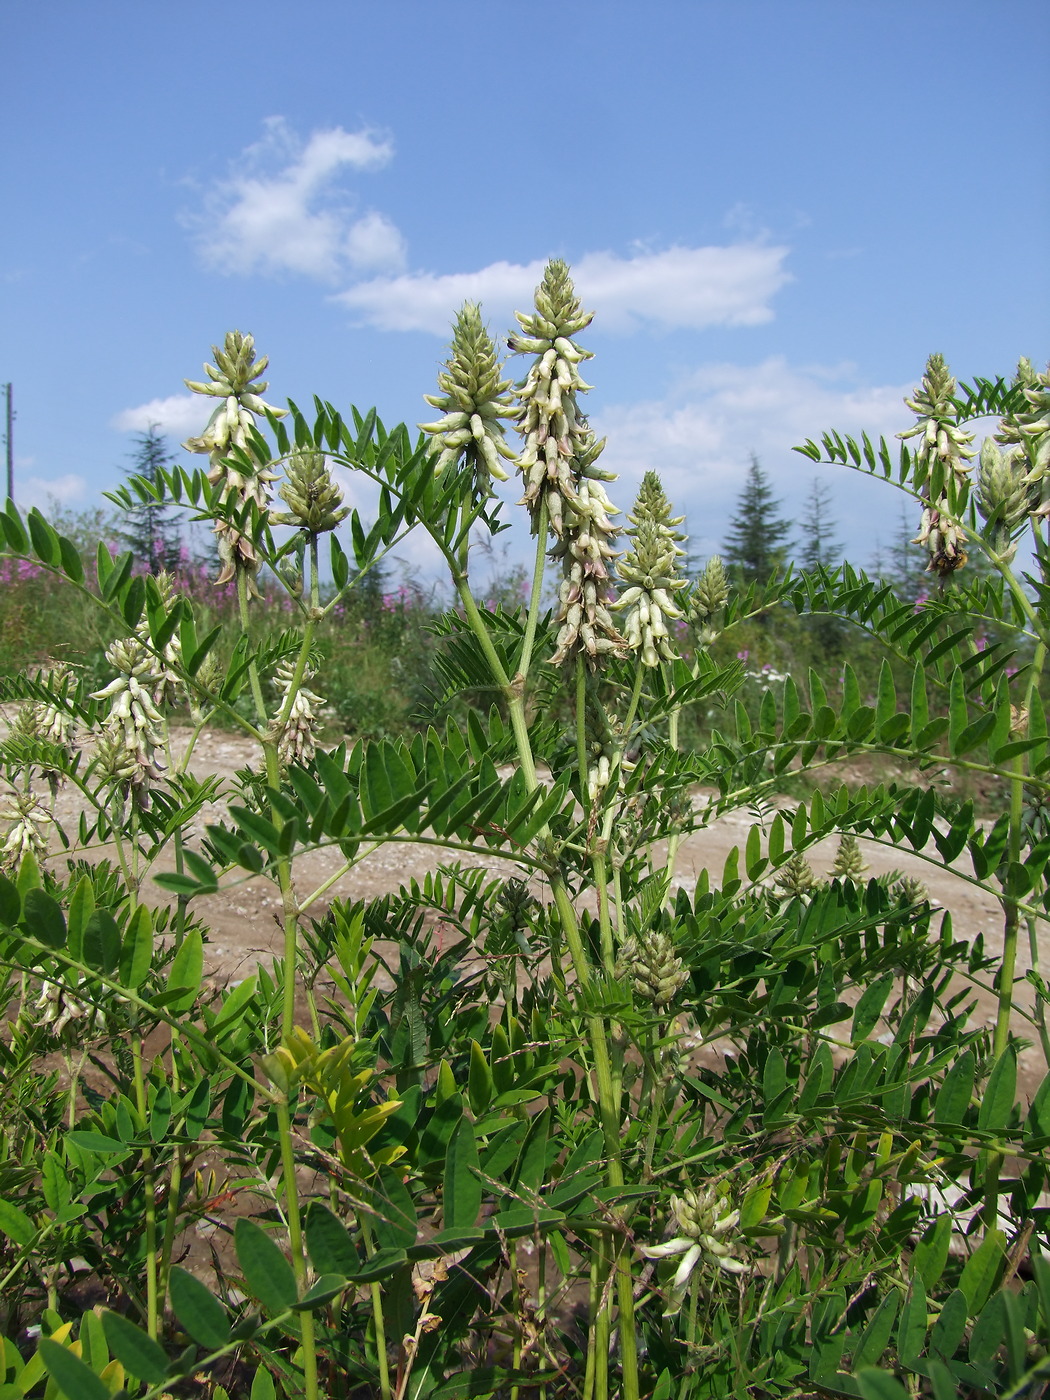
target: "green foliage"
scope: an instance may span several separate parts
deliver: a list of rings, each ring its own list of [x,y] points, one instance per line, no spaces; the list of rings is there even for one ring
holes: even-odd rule
[[[502,505],[478,474],[513,407],[477,315],[492,422],[482,422],[467,361],[444,377],[439,449],[354,410],[266,406],[251,338],[233,332],[197,391],[222,399],[213,429],[189,445],[209,457],[209,473],[162,464],[115,495],[183,506],[217,529],[226,599],[158,580],[101,541],[92,557],[38,513],[0,512],[6,565],[31,568],[101,619],[102,675],[9,675],[3,697],[16,709],[0,754],[10,804],[0,872],[0,966],[8,1015],[0,1046],[0,1297],[0,1396],[159,1396],[204,1383],[215,1396],[619,1394],[686,1397],[1036,1395],[1048,1376],[1050,1075],[1031,1093],[1018,1092],[1020,1052],[1035,1041],[1049,1058],[1045,982],[1034,968],[1019,998],[1018,940],[1050,919],[1050,742],[1040,682],[1050,635],[1040,518],[1029,587],[1014,575],[999,520],[980,525],[965,468],[966,419],[993,408],[1035,499],[1045,461],[1039,376],[949,392],[939,359],[915,397],[924,447],[899,451],[830,433],[803,452],[889,479],[923,506],[928,557],[946,585],[920,607],[846,564],[832,570],[814,517],[812,569],[777,577],[769,558],[726,597],[712,580],[679,594],[685,634],[648,665],[600,615],[606,527],[597,448],[576,411],[585,313],[557,264],[513,345],[537,360],[518,388],[518,408],[544,385],[544,407],[523,415],[537,529],[558,503],[558,626],[543,613],[542,556],[526,596],[479,598],[466,573],[471,531],[500,532]],[[212,987],[200,903],[249,878],[269,883],[282,916],[282,952],[231,987]],[[909,851],[997,898],[1003,911],[1002,952],[962,938],[915,880],[866,876],[855,837]],[[432,872],[372,900],[329,900],[304,857],[323,850],[347,874],[378,844],[430,845]],[[171,720],[233,725],[260,747],[259,767],[204,782],[167,745]],[[398,597],[382,579],[383,559],[417,527],[448,563],[458,606],[440,617],[410,588]],[[683,887],[675,868],[682,838],[722,814],[749,814],[725,863]],[[374,524],[343,508],[325,459],[364,474],[380,493]],[[806,664],[818,620],[859,637],[836,674]],[[1003,794],[993,821],[931,775],[948,767]],[[302,527],[278,539],[268,493],[293,452],[298,484],[282,497]],[[842,760],[891,765],[894,779],[859,787],[834,777]],[[814,846],[845,837],[831,877],[813,873]],[[958,531],[992,568],[966,584]],[[974,1020],[979,988],[996,993],[994,1029]],[[77,815],[56,822],[48,800],[66,783]],[[332,744],[319,685],[351,738]],[[662,635],[656,584],[646,597],[648,636]],[[763,548],[783,544],[766,498]],[[391,697],[411,658],[419,691]]]
[[[731,573],[744,587],[751,584],[766,585],[783,567],[787,557],[791,523],[778,516],[779,504],[775,498],[767,476],[756,457],[752,455],[745,484],[737,503],[737,513],[731,520],[723,551],[723,558]],[[806,539],[811,540],[814,534],[811,530]]]

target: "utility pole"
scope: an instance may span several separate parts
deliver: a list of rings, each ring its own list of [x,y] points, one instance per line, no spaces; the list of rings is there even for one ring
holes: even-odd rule
[[[14,495],[13,440],[13,384],[9,382],[5,385],[6,397],[6,462],[7,484],[7,497],[13,501]]]

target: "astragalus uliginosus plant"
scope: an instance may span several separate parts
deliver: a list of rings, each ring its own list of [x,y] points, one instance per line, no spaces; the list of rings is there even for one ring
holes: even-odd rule
[[[1045,1190],[1050,1080],[1025,1104],[1016,1095],[1018,1034],[1045,1035],[1039,974],[1034,1007],[1013,997],[1019,928],[1045,921],[1050,756],[1039,686],[1046,646],[1045,576],[1029,591],[1012,571],[1018,535],[1031,526],[1042,571],[1047,386],[1034,372],[962,395],[936,358],[914,400],[919,452],[826,437],[824,454],[890,475],[916,497],[933,574],[956,585],[982,547],[1003,581],[944,592],[919,612],[852,570],[787,578],[736,597],[718,560],[688,582],[679,523],[655,472],[647,472],[620,538],[580,373],[589,321],[564,263],[552,262],[508,346],[522,365],[516,385],[475,305],[462,308],[421,436],[319,403],[315,418],[266,405],[252,338],[233,331],[195,390],[222,401],[191,450],[209,456],[207,471],[169,470],[116,496],[180,501],[215,529],[222,582],[235,584],[243,635],[221,660],[188,600],[100,546],[94,575],[38,513],[0,512],[6,553],[35,560],[96,600],[123,633],[108,657],[116,675],[94,693],[52,674],[7,684],[28,706],[1,750],[11,792],[0,903],[0,955],[19,1014],[2,1049],[9,1075],[29,1081],[35,1047],[54,1044],[63,997],[62,1045],[75,1069],[89,1052],[111,1077],[101,1088],[56,1087],[58,1113],[11,1095],[0,1160],[0,1291],[42,1318],[36,1360],[5,1340],[0,1388],[160,1397],[179,1379],[207,1374],[212,1395],[584,1398],[870,1393],[865,1370],[886,1356],[912,1386],[1015,1387],[1038,1375],[1050,1313]],[[428,533],[449,568],[456,605],[438,624],[445,722],[403,739],[328,745],[318,723],[326,687],[317,627],[412,528]],[[913,666],[906,701],[889,659],[870,704],[847,666],[837,707],[816,675],[765,694],[756,725],[734,700],[744,669],[712,662],[709,645],[739,620],[789,604],[854,617]],[[193,901],[251,878],[272,881],[282,910],[282,956],[225,992],[202,990],[206,945]],[[1006,914],[1003,958],[960,943],[917,883],[868,874],[855,837],[908,847],[999,893]],[[528,513],[537,548],[526,608],[481,608],[469,572],[472,541],[506,527],[504,483]],[[332,887],[379,844],[430,846],[434,872],[374,901],[330,899]],[[262,765],[224,788],[192,778],[195,736],[214,713],[259,743]],[[921,776],[932,762],[1004,776],[1012,810],[989,830]],[[757,814],[721,871],[676,872],[682,838],[723,811]],[[919,765],[914,783],[853,791],[833,780],[835,759],[876,751]],[[682,714],[717,694],[735,722],[698,751],[682,744]],[[252,644],[264,567],[285,588],[295,625]],[[77,1316],[61,1270],[76,1258],[103,1277],[114,1307]],[[78,791],[87,815],[56,841],[41,783],[64,779]],[[334,468],[360,473],[380,488],[372,527],[343,504]],[[224,1227],[215,1275],[189,1269],[185,1243],[200,1223]],[[974,486],[967,419],[992,410],[1004,419]],[[798,765],[828,774],[808,800],[777,806],[770,799]],[[1000,1014],[992,1037],[971,1022],[971,986],[995,979]],[[149,904],[146,878],[166,853],[173,909]],[[818,875],[811,847],[837,833],[841,848],[828,878]],[[335,867],[311,885],[302,854],[324,849]],[[957,1182],[969,1233],[951,1253]],[[190,714],[189,746],[170,743],[178,705]],[[554,611],[542,603],[547,566],[557,571]],[[977,646],[974,614],[1002,639]]]

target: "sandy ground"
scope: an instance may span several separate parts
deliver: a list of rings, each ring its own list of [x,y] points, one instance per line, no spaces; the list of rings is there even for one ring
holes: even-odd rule
[[[211,927],[211,941],[206,949],[208,975],[219,985],[246,977],[260,959],[266,960],[281,947],[280,904],[275,887],[261,878],[244,878],[233,881],[218,894],[195,901],[194,909]],[[923,879],[935,901],[952,911],[954,937],[970,940],[982,931],[989,951],[1002,948],[1002,912],[996,900],[943,868],[904,851],[862,841],[861,847],[871,875],[894,870]],[[387,892],[434,869],[442,857],[435,847],[396,843],[378,849],[332,885],[327,897],[367,899]],[[676,884],[691,890],[700,872],[707,867],[717,883],[730,848],[744,843],[753,818],[743,810],[721,818],[687,838],[680,849]],[[209,730],[198,739],[191,767],[199,778],[213,773],[231,779],[236,771],[259,762],[257,746],[241,736]],[[296,881],[299,894],[316,889],[339,868],[340,856],[327,850],[302,856],[297,860]],[[1021,1053],[1023,1080],[1037,1083],[1044,1069],[1041,1051],[1034,1047]],[[808,855],[817,874],[826,873],[834,859],[836,842],[827,840]],[[517,867],[494,856],[479,858],[476,863],[495,874],[514,875]],[[977,1018],[994,1020],[994,998],[979,991]],[[66,820],[75,815],[75,803],[67,795],[59,795],[59,815]],[[1050,962],[1050,930],[1044,936],[1044,966]],[[1027,966],[1027,949],[1022,946],[1018,972],[1022,975]],[[1030,987],[1021,985],[1017,997],[1025,1005]],[[179,752],[187,737],[176,733],[173,747]],[[218,809],[204,815],[205,822],[218,815]],[[958,869],[969,869],[965,855]]]

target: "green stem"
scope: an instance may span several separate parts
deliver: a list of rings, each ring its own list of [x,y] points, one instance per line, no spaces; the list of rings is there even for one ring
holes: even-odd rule
[[[142,1178],[144,1194],[144,1224],[147,1312],[146,1320],[148,1335],[155,1340],[158,1334],[158,1289],[156,1214],[152,1152],[145,1148],[142,1153]],[[148,1131],[148,1104],[143,1073],[141,1032],[136,1025],[132,1031],[131,1040],[134,1091],[137,1111],[144,1132]]]
[[[295,1165],[292,1132],[291,1107],[287,1098],[283,1096],[277,1103],[278,1130],[281,1150],[282,1174],[285,1192],[291,1260],[300,1295],[305,1291],[306,1271],[300,1216],[297,1175]],[[319,1400],[314,1323],[313,1312],[304,1311],[299,1314],[301,1326],[304,1379],[304,1393],[307,1400]]]
[[[391,1400],[391,1392],[381,1285],[374,1281],[370,1286],[372,1312],[375,1331],[381,1400]],[[376,1251],[370,1227],[362,1215],[359,1222],[366,1259],[371,1259]]]
[[[1004,936],[1003,953],[998,982],[998,1004],[992,1054],[997,1058],[1008,1048],[1020,921],[1018,906],[1015,900],[1004,896],[1002,901],[1004,912]],[[1011,864],[1019,861],[1021,848],[1021,830],[1024,778],[1021,756],[1011,762],[1015,771],[1010,790],[1010,821],[1008,847],[1008,858]]]
[[[257,665],[253,656],[248,665],[249,686],[252,695],[259,727],[261,731],[266,732],[268,718]],[[243,634],[247,639],[250,629],[248,579],[247,571],[242,567],[236,569],[236,584],[239,618]]]
[[[540,506],[536,519],[536,548],[525,635],[519,665],[523,686],[527,683],[534,647],[541,605],[541,596],[545,565],[548,518],[546,493],[541,496]]]
[[[608,1183],[614,1189],[624,1185],[620,1140],[620,1122],[609,1049],[604,1023],[599,1015],[592,1012],[587,1015],[588,1032],[597,1086],[597,1098],[606,1151]],[[621,1248],[616,1261],[618,1300],[620,1311],[621,1358],[623,1382],[623,1400],[638,1400],[639,1393],[632,1271],[629,1256]],[[589,990],[592,980],[584,946],[568,892],[559,874],[551,877],[551,887],[578,983],[583,991]]]

